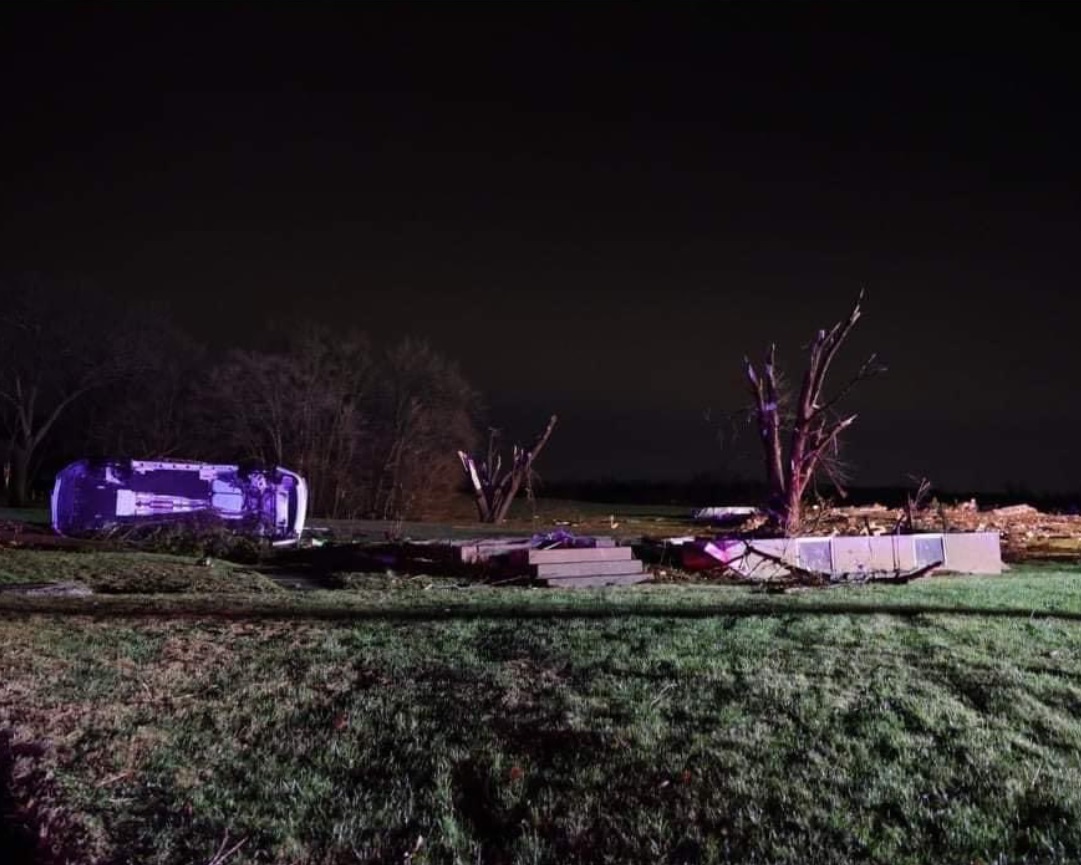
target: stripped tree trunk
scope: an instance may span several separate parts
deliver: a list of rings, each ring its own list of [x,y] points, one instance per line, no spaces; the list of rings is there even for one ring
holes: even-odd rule
[[[801,523],[803,497],[817,472],[824,471],[842,493],[840,475],[827,457],[836,451],[840,434],[855,421],[857,416],[838,414],[834,408],[855,384],[884,370],[873,354],[865,361],[856,374],[835,395],[824,397],[826,377],[839,349],[861,316],[862,290],[849,315],[828,330],[819,330],[809,348],[808,362],[791,416],[784,416],[775,358],[776,346],[772,344],[760,369],[746,357],[744,361],[746,377],[754,400],[755,414],[763,449],[769,495],[769,518],[774,530],[786,536],[797,534]]]
[[[458,451],[459,459],[472,487],[480,521],[487,523],[496,523],[504,521],[515,496],[530,476],[534,462],[548,440],[557,422],[557,416],[553,415],[542,433],[528,450],[514,444],[510,465],[504,470],[501,456],[498,450],[499,430],[490,430],[487,458],[482,463],[463,451]]]

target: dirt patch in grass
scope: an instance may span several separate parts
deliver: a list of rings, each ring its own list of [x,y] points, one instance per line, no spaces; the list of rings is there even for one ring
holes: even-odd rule
[[[55,776],[56,759],[49,739],[26,739],[19,731],[0,722],[0,847],[5,865],[53,865],[101,861],[109,846],[99,827],[79,809],[70,807]]]

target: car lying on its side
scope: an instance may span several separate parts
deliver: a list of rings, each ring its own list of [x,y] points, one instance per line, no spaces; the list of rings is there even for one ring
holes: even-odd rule
[[[128,528],[181,523],[201,524],[216,522],[237,533],[283,543],[299,540],[305,524],[308,485],[300,475],[282,468],[266,469],[182,461],[98,460],[83,459],[66,466],[56,477],[51,502],[53,528],[61,535],[86,536],[105,534]]]

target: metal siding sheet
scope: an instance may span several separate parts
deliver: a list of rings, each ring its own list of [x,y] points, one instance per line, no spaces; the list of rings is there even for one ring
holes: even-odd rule
[[[856,573],[867,570],[882,571],[911,570],[917,567],[916,542],[918,535],[883,535],[879,536],[835,536],[830,539],[834,573]],[[998,533],[993,532],[980,533],[930,534],[925,538],[941,539],[945,557],[945,569],[972,574],[997,574],[1003,571]],[[799,548],[801,540],[825,542],[825,538],[756,539],[748,544],[751,548],[795,566],[800,566]],[[750,577],[763,579],[786,574],[783,567],[751,552],[741,561],[734,561],[741,572]]]
[[[893,571],[899,569],[899,559],[897,551],[896,537],[888,535],[874,537],[872,546],[873,554],[871,564],[872,568],[879,570]]]
[[[857,573],[865,571],[892,571],[898,569],[898,558],[897,537],[888,535],[879,536],[838,536],[833,538],[833,550],[835,573]]]
[[[831,538],[823,538],[801,539],[798,548],[798,559],[800,567],[810,570],[827,573],[836,571],[833,556],[833,551]]]
[[[898,535],[894,537],[894,550],[898,569],[906,571],[914,569],[916,565],[915,548],[912,536],[908,535]]]
[[[787,575],[788,571],[784,567],[749,551],[739,568],[742,573],[757,579],[768,579],[774,577]],[[749,548],[797,565],[797,546],[792,539],[760,539],[749,542]]]
[[[952,571],[975,574],[1002,574],[1002,565],[1000,541],[998,532],[981,532],[979,533],[951,534],[943,535],[946,559],[945,568]]]
[[[941,564],[945,562],[945,543],[942,534],[918,534],[913,536],[913,545],[916,567],[922,567],[937,563]]]
[[[863,571],[872,567],[870,563],[874,559],[872,542],[877,539],[870,537],[834,537],[833,542],[833,559],[835,571],[841,573],[850,573]]]

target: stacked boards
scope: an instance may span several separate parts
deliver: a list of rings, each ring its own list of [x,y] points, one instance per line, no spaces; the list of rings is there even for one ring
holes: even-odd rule
[[[643,562],[634,559],[632,548],[628,546],[599,546],[593,547],[550,549],[534,549],[529,551],[528,561],[532,575],[549,587],[597,587],[634,584],[648,580],[651,576],[644,571]]]

